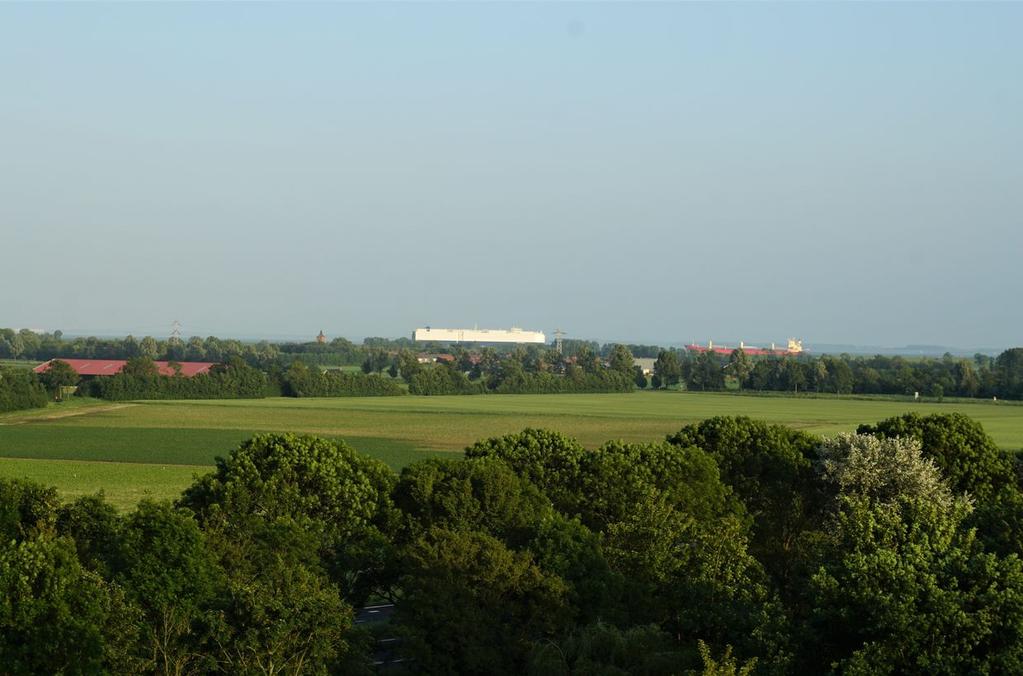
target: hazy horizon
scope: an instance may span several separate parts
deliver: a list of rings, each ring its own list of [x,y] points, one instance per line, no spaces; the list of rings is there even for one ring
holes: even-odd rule
[[[0,249],[3,262],[0,326],[166,337],[177,319],[185,336],[404,336],[420,325],[562,329],[572,337],[657,343],[802,339],[808,344],[1004,347],[1023,344],[1020,312],[1023,193],[1023,4],[82,4],[0,4]]]

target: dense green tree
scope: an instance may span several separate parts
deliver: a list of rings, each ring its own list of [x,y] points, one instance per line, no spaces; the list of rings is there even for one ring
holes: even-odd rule
[[[587,623],[600,620],[625,621],[629,614],[628,605],[636,600],[626,596],[625,575],[612,571],[605,555],[603,535],[589,530],[576,518],[568,518],[555,512],[545,517],[536,529],[535,537],[527,545],[540,569],[559,576],[566,586],[566,595],[576,623]]]
[[[695,446],[710,454],[720,471],[722,481],[731,487],[742,501],[753,520],[751,550],[780,583],[788,580],[795,560],[794,549],[799,546],[802,532],[818,526],[824,497],[818,486],[814,467],[819,441],[817,437],[780,425],[772,425],[745,417],[715,417],[683,427],[679,432],[667,438],[670,443],[679,447]]]
[[[744,652],[758,653],[768,648],[760,642],[764,629],[761,623],[774,612],[769,606],[769,595],[761,567],[747,551],[746,526],[738,517],[698,518],[676,505],[666,493],[652,490],[638,502],[634,511],[608,526],[605,550],[611,569],[624,575],[626,597],[634,601],[630,615],[630,622],[656,622],[685,639],[690,666],[697,664],[695,639],[704,638],[716,644],[733,643],[742,646]]]
[[[479,441],[467,448],[465,454],[467,458],[496,457],[504,461],[520,476],[539,487],[552,501],[556,508],[567,514],[577,514],[580,510],[580,502],[583,497],[580,464],[583,457],[587,452],[577,441],[557,432],[540,429],[527,428],[521,432]]]
[[[116,570],[120,569],[123,521],[115,508],[104,499],[102,494],[81,497],[74,501],[60,506],[56,513],[56,533],[72,539],[79,558],[84,567],[99,574],[106,580],[111,580]]]
[[[622,629],[600,621],[580,627],[558,642],[541,642],[535,646],[530,656],[527,673],[536,676],[626,676],[633,674],[643,674],[647,676],[666,676],[678,674],[684,659],[672,637],[656,625],[643,625]]]
[[[663,387],[670,387],[679,383],[682,376],[682,369],[677,356],[675,352],[668,350],[662,350],[659,354],[654,365],[654,372]]]
[[[433,529],[405,548],[402,560],[403,577],[401,586],[404,593],[394,618],[405,641],[405,650],[415,659],[417,668],[427,673],[462,673],[517,674],[524,670],[533,643],[560,634],[568,625],[569,613],[565,603],[566,586],[557,576],[543,572],[526,552],[514,552],[495,538],[480,532]]]
[[[56,489],[43,486],[35,482],[26,480],[0,478],[0,543],[18,542],[53,533],[56,524],[59,501]]]
[[[107,584],[96,574],[83,569],[77,558],[73,542],[67,539],[42,536],[18,542],[0,544],[0,664],[5,674],[44,674],[133,673],[139,666],[129,658],[136,611],[125,602],[118,589]]]
[[[449,530],[485,532],[513,546],[520,546],[530,539],[541,520],[550,513],[549,500],[535,487],[498,458],[490,457],[458,461],[428,460],[411,465],[402,472],[394,491],[394,503],[403,515],[408,538],[413,539],[434,527]]]
[[[60,360],[52,360],[45,372],[41,374],[40,379],[53,396],[60,399],[64,388],[77,385],[79,378],[78,374],[67,362]]]
[[[400,373],[407,383],[411,381],[412,377],[419,371],[421,367],[415,354],[411,350],[403,349],[397,354],[397,360]]]
[[[46,407],[49,399],[45,388],[36,375],[30,371],[20,369],[6,368],[0,366],[0,412]]]
[[[1023,399],[1023,348],[1012,348],[1001,353],[995,361],[993,368],[994,376],[999,396],[1011,399]]]
[[[632,375],[635,361],[632,354],[625,345],[615,344],[610,353],[608,360],[609,367],[613,370],[620,372],[626,375]]]
[[[612,440],[594,451],[587,451],[580,457],[578,487],[574,500],[583,523],[595,530],[604,531],[609,524],[622,521],[636,513],[636,505],[645,500],[652,490],[662,494],[669,505],[697,519],[708,519],[727,514],[743,514],[742,507],[730,494],[729,489],[720,481],[718,469],[712,457],[702,450],[692,447],[682,448],[666,443],[632,444]]]
[[[378,542],[381,533],[390,531],[395,517],[389,496],[395,481],[394,473],[382,462],[358,454],[344,442],[291,434],[263,434],[252,438],[233,451],[228,458],[218,458],[215,472],[199,478],[183,495],[180,504],[194,511],[203,528],[216,530],[229,539],[246,539],[253,531],[265,533],[281,521],[295,525],[315,538],[321,559],[350,599],[362,600],[373,583],[375,559],[362,560],[354,553],[366,553],[365,542]]]
[[[722,390],[725,386],[725,373],[718,357],[714,352],[707,350],[698,355],[688,374],[686,383],[688,389],[701,391],[710,390]]]
[[[738,348],[732,351],[729,357],[728,368],[731,374],[736,380],[741,390],[753,369],[753,362],[743,349]]]
[[[934,463],[921,455],[919,442],[913,439],[879,439],[869,436],[846,436],[826,443],[822,449],[824,479],[837,490],[836,504],[824,533],[817,570],[808,583],[810,616],[802,659],[804,670],[819,672],[829,668],[850,673],[1016,673],[1023,667],[1023,571],[1018,557],[1000,558],[982,551],[971,530],[962,526],[971,508],[969,500],[952,493]]]
[[[190,511],[173,508],[169,505],[143,501],[127,518],[120,530],[118,547],[111,565],[113,579],[125,590],[129,599],[145,613],[139,628],[141,656],[153,671],[166,674],[183,673],[213,667],[213,660],[203,649],[211,638],[215,609],[219,606],[225,583],[224,575]]]
[[[601,368],[599,352],[586,345],[580,346],[575,355],[576,363],[586,373],[597,373]]]
[[[229,584],[229,596],[219,624],[216,657],[225,673],[251,673],[293,675],[306,674],[327,674],[349,651],[347,636],[352,623],[352,608],[342,600],[338,589],[312,568],[277,555],[269,557],[254,575],[232,575]]]

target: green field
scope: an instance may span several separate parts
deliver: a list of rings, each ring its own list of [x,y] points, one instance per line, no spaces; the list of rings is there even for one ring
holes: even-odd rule
[[[41,410],[0,415],[0,476],[26,476],[58,487],[67,498],[103,489],[111,502],[126,508],[146,495],[156,498],[174,497],[192,478],[253,433],[264,431],[295,431],[345,439],[358,450],[378,458],[397,469],[417,459],[457,452],[478,438],[514,432],[530,426],[556,429],[592,447],[610,439],[657,441],[686,423],[716,415],[746,415],[826,435],[855,430],[856,426],[913,410],[923,413],[959,411],[979,420],[1001,447],[1017,450],[1023,447],[1023,406],[1006,403],[927,403],[881,399],[770,397],[666,392],[639,392],[631,394],[293,399],[116,403],[75,399]]]
[[[0,367],[11,367],[16,368],[31,369],[40,364],[41,362],[37,360],[25,360],[21,359],[17,360],[9,359],[0,359]]]

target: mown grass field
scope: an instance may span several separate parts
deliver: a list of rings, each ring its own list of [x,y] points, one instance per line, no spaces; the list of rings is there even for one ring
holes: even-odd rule
[[[21,359],[17,360],[11,359],[0,359],[0,367],[9,367],[16,368],[31,369],[40,364],[41,362],[34,360],[27,360]]]
[[[295,431],[345,439],[358,450],[383,460],[396,469],[421,458],[457,452],[477,439],[517,431],[525,427],[547,427],[573,436],[591,448],[609,439],[657,441],[686,423],[716,415],[746,415],[824,435],[856,430],[857,424],[873,422],[912,410],[923,413],[959,411],[979,420],[1001,446],[1014,450],[1023,449],[1023,406],[1006,403],[931,403],[878,399],[770,397],[666,392],[639,392],[631,394],[301,399],[112,403],[75,399],[37,411],[0,415],[0,475],[29,477],[58,487],[66,498],[102,490],[118,507],[127,508],[143,497],[172,498],[202,472],[246,438],[260,431]]]

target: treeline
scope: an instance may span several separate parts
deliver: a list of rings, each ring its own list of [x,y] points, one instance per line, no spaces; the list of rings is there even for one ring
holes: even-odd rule
[[[533,429],[472,444],[461,459],[419,461],[397,474],[339,441],[284,434],[263,434],[246,442],[190,487],[174,505],[145,502],[122,516],[97,496],[61,505],[54,490],[22,481],[0,480],[0,661],[6,673],[372,673],[376,650],[384,645],[413,674],[849,674],[1020,673],[1023,669],[1023,507],[1017,461],[964,415],[899,416],[831,440],[745,418],[716,418],[688,425],[656,444],[613,441],[591,450],[558,433]],[[373,598],[395,602],[393,620],[379,635],[353,623],[353,612]]]
[[[139,339],[130,335],[122,339],[87,337],[64,338],[62,332],[38,333],[24,329],[16,332],[11,329],[0,329],[0,358],[25,359],[44,361],[52,359],[113,359],[124,360],[140,357],[156,360],[177,361],[198,361],[224,363],[239,357],[252,366],[265,368],[279,362],[281,353],[277,346],[265,341],[252,344],[230,339],[192,337],[187,340],[159,340],[149,336]]]
[[[249,366],[239,358],[234,358],[228,363],[214,365],[209,372],[187,377],[180,375],[161,375],[152,359],[138,357],[128,361],[124,368],[115,375],[79,380],[72,370],[67,385],[78,385],[77,395],[112,400],[159,399],[242,399],[275,396],[310,397],[362,396],[389,396],[406,394],[405,390],[392,380],[376,375],[368,375],[331,370],[310,369],[297,361],[285,372],[273,368],[269,374]],[[55,360],[45,376],[52,372],[70,370],[63,361]],[[170,362],[171,369],[177,365]]]
[[[617,345],[606,362],[595,352],[584,346],[573,356],[566,356],[554,350],[536,346],[518,347],[502,354],[486,347],[478,354],[464,349],[455,349],[450,363],[419,364],[414,354],[406,350],[396,354],[390,373],[399,373],[408,381],[410,394],[425,395],[474,394],[541,394],[630,392],[635,388],[636,374],[631,353],[623,346]]]
[[[178,374],[169,376],[160,374],[155,363],[149,358],[137,357],[130,360],[120,372],[114,375],[87,379],[79,384],[77,393],[81,396],[88,396],[117,401],[143,399],[240,399],[262,398],[267,396],[270,384],[266,374],[249,366],[238,357],[225,364],[218,364],[212,367],[209,372],[187,377]],[[176,365],[170,362],[171,369]]]
[[[1011,348],[995,358],[977,354],[972,360],[947,355],[941,359],[908,359],[896,356],[855,357],[847,355],[775,357],[751,357],[737,349],[727,358],[708,352],[695,354],[679,351],[661,351],[655,364],[654,387],[672,386],[681,383],[691,390],[725,390],[729,381],[745,390],[861,394],[919,395],[940,398],[945,396],[1023,399],[1023,348]]]
[[[408,393],[394,381],[377,374],[348,373],[337,369],[322,370],[318,368],[310,369],[301,362],[296,362],[280,376],[280,391],[282,395],[296,397],[392,396],[404,395]]]
[[[32,372],[24,369],[20,369],[0,367],[0,412],[5,412],[25,409],[45,407],[50,398],[45,387],[38,377]]]

